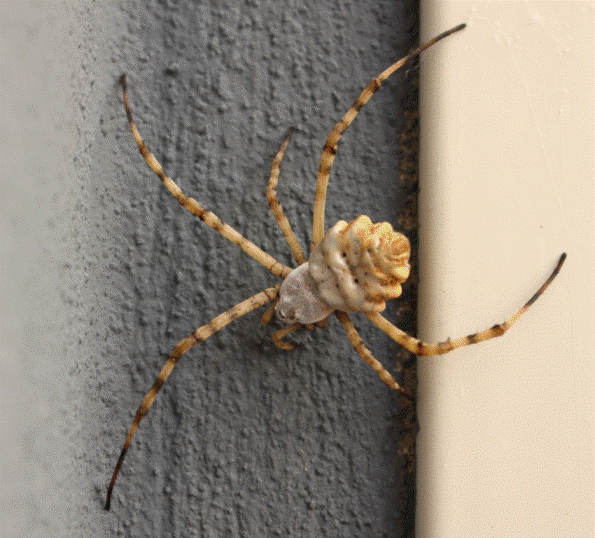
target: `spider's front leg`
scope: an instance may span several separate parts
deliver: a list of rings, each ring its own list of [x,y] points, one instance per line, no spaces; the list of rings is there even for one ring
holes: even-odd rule
[[[224,222],[215,214],[205,208],[193,198],[185,194],[172,178],[167,175],[159,162],[144,142],[134,122],[129,102],[126,75],[123,74],[120,80],[122,87],[125,110],[131,131],[141,154],[148,165],[183,207],[195,215],[212,228],[237,245],[249,255],[264,266],[275,275],[284,278],[291,272],[291,268],[284,266],[273,257],[243,236],[233,228]]]
[[[105,506],[106,511],[110,509],[112,493],[126,454],[130,446],[133,437],[142,419],[148,412],[158,393],[173,370],[179,359],[192,347],[202,342],[233,321],[259,307],[277,298],[281,284],[272,287],[268,288],[242,302],[212,319],[210,322],[200,327],[189,336],[180,341],[170,355],[149,391],[145,396],[137,411],[133,422],[129,430],[111,479],[108,489]]]

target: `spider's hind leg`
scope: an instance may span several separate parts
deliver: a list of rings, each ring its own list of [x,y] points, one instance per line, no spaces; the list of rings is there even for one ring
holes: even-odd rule
[[[362,108],[381,86],[386,79],[410,60],[440,40],[466,27],[464,23],[446,31],[432,39],[389,67],[370,81],[344,116],[334,126],[327,139],[321,156],[318,173],[313,222],[313,247],[321,241],[324,235],[324,219],[327,190],[330,172],[337,150],[338,142],[346,130]]]
[[[410,401],[413,401],[412,396],[407,393],[395,380],[392,376],[374,356],[364,343],[354,326],[349,316],[346,312],[336,311],[335,314],[342,324],[353,347],[359,354],[374,370],[385,384],[389,387],[397,391]]]
[[[548,278],[537,291],[518,311],[505,321],[490,328],[465,336],[452,339],[448,337],[446,341],[434,344],[425,343],[399,329],[377,312],[365,314],[369,319],[390,337],[408,350],[418,355],[434,355],[443,354],[457,348],[473,344],[496,337],[501,336],[513,325],[544,292],[558,274],[566,258],[565,252],[560,257],[556,266]]]

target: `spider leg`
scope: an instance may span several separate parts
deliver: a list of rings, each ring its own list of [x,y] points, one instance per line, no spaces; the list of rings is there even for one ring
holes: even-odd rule
[[[433,355],[446,353],[454,349],[486,340],[503,335],[527,310],[540,296],[558,274],[566,257],[566,253],[563,253],[552,273],[535,294],[515,314],[505,321],[490,328],[467,336],[447,340],[437,344],[427,344],[409,335],[395,326],[378,313],[364,313],[367,317],[383,331],[394,340],[410,351],[419,355]]]
[[[306,262],[307,260],[299,243],[285,215],[281,205],[277,197],[277,187],[280,170],[280,165],[293,132],[290,128],[273,162],[270,177],[267,186],[267,199],[272,212],[280,227],[291,249],[296,262],[300,265]]]
[[[109,510],[114,485],[133,437],[143,417],[147,414],[159,391],[171,373],[177,362],[191,347],[202,342],[231,322],[259,307],[277,298],[280,284],[273,287],[265,289],[217,316],[208,323],[200,327],[189,336],[178,343],[165,363],[161,371],[149,391],[145,396],[137,411],[133,422],[129,430],[109,485],[106,500],[105,509]]]
[[[387,78],[411,59],[417,56],[423,51],[442,39],[464,28],[466,24],[461,24],[437,36],[425,44],[419,47],[403,58],[392,65],[373,79],[361,93],[342,119],[336,124],[327,138],[321,158],[318,173],[317,186],[314,206],[313,227],[313,246],[323,239],[324,233],[324,219],[326,195],[330,171],[337,149],[337,144],[342,135],[361,109],[380,87]]]
[[[317,328],[318,327],[322,329],[325,329],[329,318],[328,317],[314,324]]]
[[[261,324],[265,325],[268,324],[274,315],[275,309],[276,306],[279,301],[279,297],[277,297],[262,315],[260,320]]]
[[[274,274],[285,278],[292,269],[283,265],[256,245],[244,237],[232,227],[226,224],[212,212],[204,208],[194,199],[186,195],[174,181],[164,171],[161,165],[145,144],[133,120],[131,109],[129,104],[126,79],[126,75],[122,75],[121,80],[124,104],[129,124],[133,135],[141,154],[149,166],[156,174],[181,205],[200,219],[239,247]]]
[[[282,340],[286,335],[299,329],[303,326],[299,323],[295,323],[277,331],[271,335],[271,339],[276,346],[282,349],[287,350],[291,350],[297,347],[293,344],[289,343]]]
[[[335,314],[342,324],[353,347],[360,355],[375,371],[386,385],[391,388],[398,391],[402,395],[412,402],[413,399],[394,379],[391,375],[374,356],[364,343],[354,326],[348,314],[342,311],[335,311]]]

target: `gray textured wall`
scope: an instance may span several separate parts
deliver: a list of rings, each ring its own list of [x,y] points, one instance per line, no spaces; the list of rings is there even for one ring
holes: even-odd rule
[[[277,349],[268,338],[279,325],[260,326],[258,311],[235,322],[182,359],[139,429],[116,487],[111,513],[102,512],[105,489],[136,408],[176,342],[214,316],[276,281],[265,269],[180,207],[140,158],[126,122],[116,78],[127,71],[138,128],[157,157],[185,191],[284,263],[291,264],[290,252],[268,208],[265,192],[271,161],[288,126],[296,129],[282,168],[279,196],[303,246],[309,246],[317,164],[326,135],[371,78],[410,49],[418,34],[415,2],[250,1],[240,2],[157,1],[93,4],[73,10],[62,4],[74,35],[66,50],[79,50],[66,83],[75,103],[71,129],[78,137],[60,203],[48,209],[67,233],[54,241],[68,246],[59,267],[60,326],[44,357],[61,358],[64,362],[45,397],[59,402],[49,424],[57,434],[67,478],[58,470],[43,475],[48,485],[47,502],[32,503],[31,511],[40,510],[23,536],[49,530],[69,536],[334,536],[367,537],[412,535],[413,504],[411,462],[399,452],[411,444],[401,424],[412,416],[353,350],[337,320],[332,318],[327,329],[294,335],[301,346],[290,352]],[[410,212],[400,213],[412,181],[403,181],[400,133],[406,128],[402,108],[411,105],[412,86],[404,72],[397,73],[364,109],[341,142],[328,193],[327,225],[362,214],[411,227]],[[392,372],[397,367],[395,346],[357,315],[355,321],[368,345]],[[66,510],[63,526],[55,524],[58,510]],[[43,331],[44,323],[35,321],[27,331]],[[406,306],[401,312],[411,322],[413,314]]]

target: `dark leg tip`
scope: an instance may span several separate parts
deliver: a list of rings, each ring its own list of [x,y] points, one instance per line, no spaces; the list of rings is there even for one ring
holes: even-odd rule
[[[284,141],[288,141],[290,140],[292,136],[294,131],[294,127],[292,126],[291,128],[290,126],[286,133],[284,139]]]
[[[400,392],[401,396],[403,396],[410,404],[414,404],[415,402],[414,397],[403,390],[398,391]]]
[[[563,253],[562,253],[559,259],[553,272],[553,276],[557,275],[561,268],[567,256],[567,253],[565,252]]]

